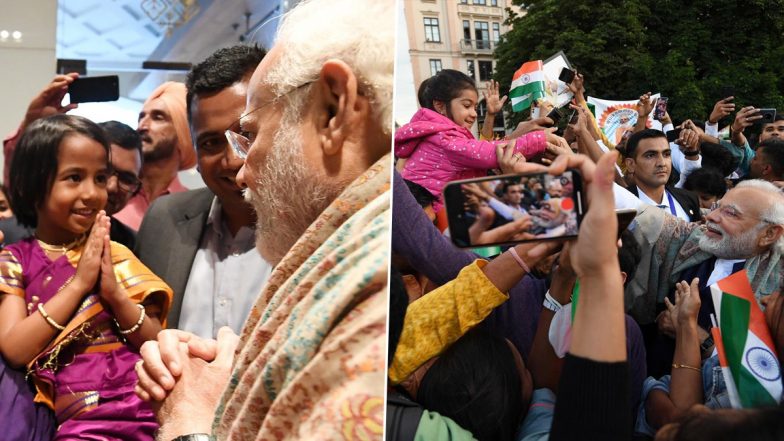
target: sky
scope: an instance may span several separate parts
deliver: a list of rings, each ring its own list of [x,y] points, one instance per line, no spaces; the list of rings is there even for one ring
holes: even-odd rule
[[[410,60],[407,27],[403,12],[404,2],[400,1],[398,3],[398,15],[396,35],[395,91],[394,116],[395,122],[401,125],[407,123],[418,109],[416,98],[411,61]]]

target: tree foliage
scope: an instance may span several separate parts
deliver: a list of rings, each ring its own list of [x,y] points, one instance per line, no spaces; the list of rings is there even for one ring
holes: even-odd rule
[[[504,90],[508,90],[513,74],[525,61],[546,58],[562,49],[576,69],[585,75],[587,94],[598,98],[624,100],[634,99],[648,90],[669,97],[670,116],[676,121],[688,118],[703,120],[707,118],[723,87],[733,87],[736,91],[736,104],[760,107],[775,107],[784,114],[784,0],[756,0],[740,2],[721,0],[674,1],[670,0],[621,0],[616,2],[581,0],[516,0],[526,13],[510,16],[509,23],[514,27],[504,35],[495,53],[497,63],[495,77]],[[509,121],[513,126],[523,118],[524,114],[513,114]]]

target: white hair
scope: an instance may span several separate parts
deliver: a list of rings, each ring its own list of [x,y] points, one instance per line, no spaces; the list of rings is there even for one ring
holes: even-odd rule
[[[784,192],[769,181],[758,179],[741,181],[735,188],[751,188],[759,190],[768,195],[771,202],[762,212],[760,217],[762,221],[777,225],[784,226]],[[784,234],[774,245],[780,253],[784,253]]]
[[[269,71],[265,83],[270,84],[277,95],[282,95],[301,85],[317,79],[323,63],[330,59],[338,59],[346,63],[358,78],[360,92],[371,101],[372,116],[387,135],[391,134],[394,68],[395,16],[394,0],[357,1],[353,0],[303,0],[286,15],[279,28],[276,45],[283,45],[281,56]],[[303,106],[304,94],[294,93],[289,96],[292,107],[298,110]]]

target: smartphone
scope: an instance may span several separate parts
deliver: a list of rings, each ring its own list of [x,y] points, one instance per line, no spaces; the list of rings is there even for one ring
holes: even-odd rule
[[[667,111],[667,107],[668,99],[667,97],[659,97],[656,104],[654,111],[654,119],[661,120],[665,115]]]
[[[668,142],[671,143],[675,142],[678,139],[682,129],[678,128],[677,128],[670,131],[666,134]]]
[[[558,79],[563,82],[567,84],[570,84],[573,80],[575,76],[575,71],[571,70],[566,67],[564,67],[561,71]]]
[[[637,210],[633,208],[627,209],[619,209],[615,210],[618,222],[618,230],[617,235],[619,239],[624,230],[626,230],[632,222],[637,216]]]
[[[557,127],[555,134],[559,136],[564,136],[564,133],[569,124],[572,124],[574,119],[576,115],[576,110],[569,108],[565,107],[560,110],[565,113],[561,118],[556,125]]]
[[[766,124],[774,122],[776,115],[776,108],[760,108],[758,115],[763,116],[759,121],[758,119],[759,124]]]
[[[720,97],[718,97],[722,100],[724,100],[727,98],[732,96],[733,98],[735,95],[735,91],[734,87],[730,86],[723,86],[720,90]]]
[[[68,91],[70,98],[70,103],[98,102],[115,101],[119,99],[119,79],[117,75],[111,76],[89,77],[82,77],[78,78],[68,86]]]
[[[557,126],[562,116],[562,113],[560,109],[556,107],[551,110],[547,115],[547,117],[551,119],[554,123]]]
[[[451,239],[456,246],[464,248],[512,244],[536,241],[557,240],[577,237],[586,206],[583,194],[582,178],[577,170],[570,169],[558,176],[540,173],[494,176],[450,182],[444,189],[444,197]],[[470,188],[476,185],[481,185],[493,192],[495,196],[489,199],[480,199]]]

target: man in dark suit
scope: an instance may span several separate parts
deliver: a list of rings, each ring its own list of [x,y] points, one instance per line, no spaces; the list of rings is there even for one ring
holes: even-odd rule
[[[221,326],[228,326],[239,332],[272,267],[262,259],[254,245],[255,214],[251,206],[244,201],[241,188],[235,182],[236,174],[244,163],[232,151],[224,133],[229,128],[237,131],[245,103],[249,78],[265,53],[260,47],[235,46],[218,51],[192,69],[186,82],[188,115],[198,158],[198,167],[207,188],[169,195],[155,201],[145,216],[137,237],[136,253],[143,262],[173,288],[174,298],[168,318],[168,327],[186,330],[207,338],[213,338]]]
[[[667,185],[672,169],[671,150],[665,134],[660,131],[652,129],[646,129],[633,134],[627,141],[625,162],[628,173],[634,176],[635,184],[626,188],[645,203],[656,206],[683,220],[693,222],[701,219],[700,208],[697,196],[691,192]],[[687,149],[684,153],[687,159],[698,157],[699,151],[695,152]]]

